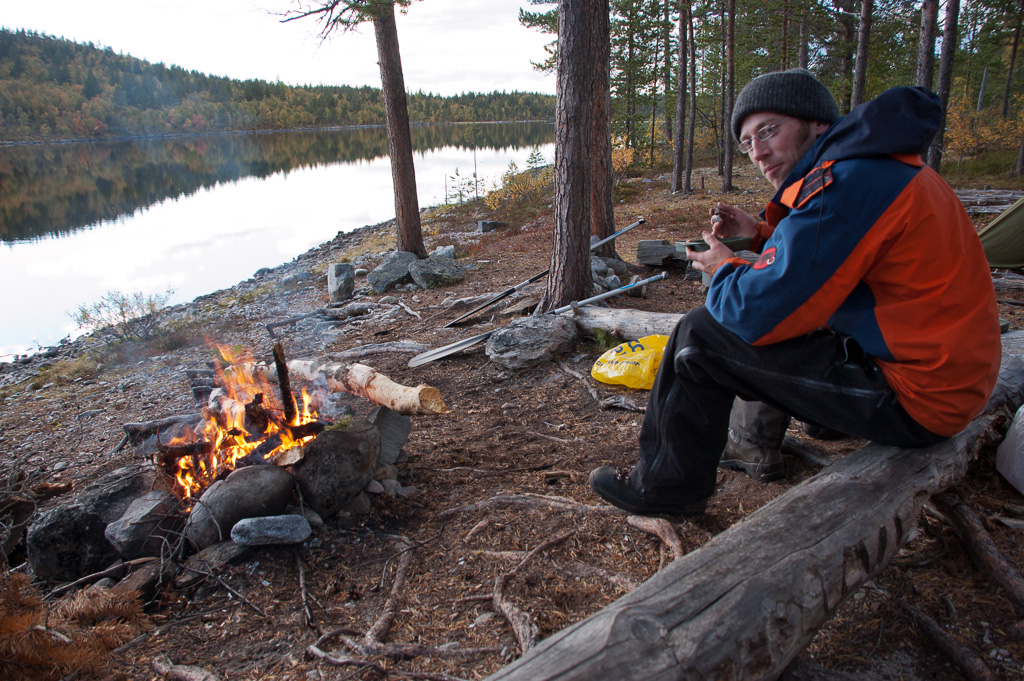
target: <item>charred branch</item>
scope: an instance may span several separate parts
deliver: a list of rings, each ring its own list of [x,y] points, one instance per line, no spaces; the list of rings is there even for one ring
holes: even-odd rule
[[[296,424],[297,419],[297,408],[295,399],[291,389],[288,365],[284,353],[283,345],[279,342],[274,344],[273,349],[273,353],[284,412],[285,422],[290,425]]]

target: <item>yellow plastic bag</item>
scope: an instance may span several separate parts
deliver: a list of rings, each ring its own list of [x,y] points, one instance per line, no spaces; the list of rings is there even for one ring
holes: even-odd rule
[[[593,365],[591,375],[599,381],[610,384],[625,385],[629,387],[650,390],[652,386],[663,356],[668,337],[664,335],[649,335],[636,340],[624,343],[604,353]]]

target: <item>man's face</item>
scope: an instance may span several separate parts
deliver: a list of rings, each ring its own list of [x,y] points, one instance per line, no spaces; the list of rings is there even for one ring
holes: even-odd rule
[[[741,127],[740,140],[749,140],[752,146],[749,155],[752,161],[777,190],[797,163],[810,148],[817,137],[829,128],[828,124],[813,122],[770,112],[758,112],[749,115],[745,118]],[[757,139],[757,133],[767,126],[777,125],[774,133],[768,139],[761,141]]]

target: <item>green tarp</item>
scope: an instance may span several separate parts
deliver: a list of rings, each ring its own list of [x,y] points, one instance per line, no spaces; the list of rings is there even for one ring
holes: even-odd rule
[[[1024,197],[1001,214],[979,232],[980,237],[989,265],[995,268],[1018,269],[1024,268]]]

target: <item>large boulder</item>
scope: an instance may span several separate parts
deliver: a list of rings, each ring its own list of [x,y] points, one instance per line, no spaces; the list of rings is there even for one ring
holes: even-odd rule
[[[417,256],[411,252],[397,251],[388,256],[372,271],[367,274],[367,281],[372,290],[376,293],[383,293],[391,289],[408,283],[412,281],[409,269],[411,263],[418,260]]]
[[[432,255],[426,259],[409,262],[409,272],[412,279],[419,287],[426,289],[455,284],[465,276],[465,269],[453,259],[445,256]]]
[[[123,516],[133,501],[153,490],[171,490],[176,482],[156,466],[137,464],[112,471],[77,493],[72,499],[43,513],[29,527],[26,540],[29,563],[36,578],[49,580],[70,581],[104,569],[119,558],[118,552],[105,536],[106,527]]]
[[[228,539],[232,528],[239,521],[245,518],[275,515],[283,513],[291,499],[294,486],[294,478],[286,469],[272,465],[255,465],[237,469],[224,479],[216,482],[203,493],[192,510],[185,528],[185,536],[195,550],[200,551],[214,544]]]
[[[311,442],[304,446],[304,458],[292,468],[304,501],[324,519],[331,518],[348,505],[369,483],[378,464],[380,449],[380,431],[372,425],[364,422],[357,422],[348,431],[338,430],[328,430],[321,433]]]
[[[578,337],[578,332],[575,322],[567,316],[546,314],[514,320],[507,326],[493,333],[488,339],[485,352],[491,360],[509,369],[520,369],[532,367],[554,359],[572,350]]]

